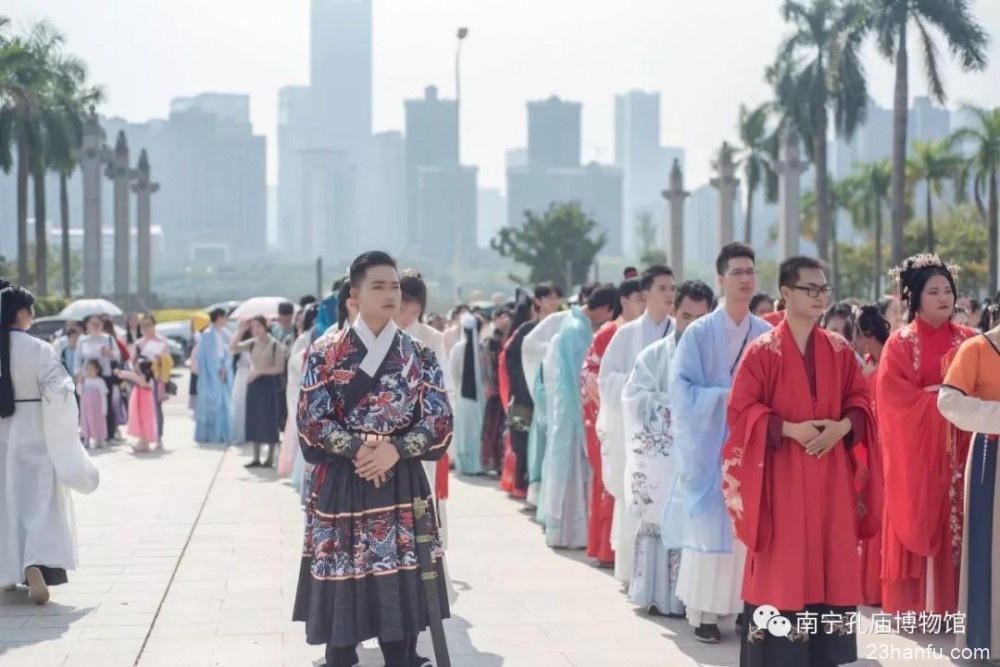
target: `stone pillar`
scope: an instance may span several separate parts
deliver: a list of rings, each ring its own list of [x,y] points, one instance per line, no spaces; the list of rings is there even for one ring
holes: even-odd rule
[[[669,260],[676,279],[678,283],[684,280],[684,203],[690,193],[684,190],[683,175],[680,167],[679,160],[675,159],[670,174],[670,189],[662,192],[662,196],[670,203],[670,239]]]
[[[75,154],[81,166],[83,189],[83,229],[84,297],[95,298],[102,296],[102,268],[103,226],[101,214],[101,194],[102,190],[101,175],[102,168],[110,159],[110,152],[104,144],[104,131],[92,106],[84,122],[81,147]]]
[[[780,158],[778,166],[779,180],[779,257],[781,261],[800,254],[801,228],[801,174],[808,168],[808,164],[801,158],[798,133],[793,126],[787,125],[783,128],[781,137]]]
[[[711,181],[711,185],[719,191],[719,241],[720,247],[733,242],[735,238],[734,227],[736,190],[740,183],[735,177],[735,164],[733,160],[733,148],[725,141],[713,166],[719,175]]]
[[[123,309],[130,307],[127,302],[131,293],[130,266],[131,227],[130,220],[129,183],[133,176],[129,161],[129,151],[124,131],[119,131],[112,159],[106,172],[107,176],[113,181],[114,243],[114,297]]]
[[[159,190],[159,184],[150,181],[150,167],[146,150],[142,149],[136,172],[136,179],[132,186],[132,190],[137,196],[137,292],[140,298],[147,299],[151,293],[151,194]]]

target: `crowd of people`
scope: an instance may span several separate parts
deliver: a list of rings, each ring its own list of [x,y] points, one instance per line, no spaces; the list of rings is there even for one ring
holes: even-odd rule
[[[489,309],[458,304],[444,321],[427,314],[427,285],[417,270],[402,271],[386,253],[364,252],[323,301],[310,297],[280,305],[274,322],[259,316],[232,325],[231,313],[219,308],[193,321],[197,335],[191,361],[195,438],[198,443],[252,443],[251,468],[274,465],[298,484],[305,513],[304,547],[293,617],[306,623],[307,642],[324,645],[329,667],[354,667],[359,643],[377,636],[388,667],[429,665],[416,651],[417,634],[447,615],[454,596],[445,561],[450,473],[494,477],[500,489],[528,509],[553,549],[578,549],[624,584],[628,601],[651,614],[686,619],[698,641],[738,641],[744,667],[825,667],[857,661],[857,606],[871,605],[895,615],[962,617],[958,645],[988,651],[1000,643],[1000,573],[995,572],[997,439],[1000,427],[1000,297],[981,305],[957,292],[956,269],[932,254],[911,257],[892,272],[896,292],[874,304],[835,302],[822,262],[798,256],[781,263],[775,297],[759,292],[756,256],[751,246],[733,242],[717,255],[715,286],[694,279],[678,283],[667,265],[628,270],[619,284],[586,283],[567,301],[557,285],[545,282]],[[0,531],[14,545],[0,556],[0,585],[25,582],[36,602],[74,566],[65,521],[49,527],[57,547],[33,548],[36,533],[18,527],[41,506],[65,513],[70,499],[59,484],[87,493],[97,486],[98,474],[80,444],[98,446],[126,423],[140,451],[162,441],[162,409],[169,369],[150,318],[122,345],[100,317],[50,347],[23,334],[33,315],[30,292],[0,282],[0,460],[16,447],[38,448],[47,486],[25,485],[17,466],[4,469],[17,510],[0,518]]]
[[[529,507],[553,549],[579,549],[625,584],[629,601],[653,614],[687,619],[698,641],[724,642],[723,620],[728,618],[740,642],[744,666],[841,665],[857,660],[857,605],[872,605],[895,617],[952,618],[959,646],[989,651],[1000,642],[1000,597],[994,573],[996,447],[1000,424],[1000,333],[996,300],[982,304],[956,291],[956,269],[932,255],[913,256],[892,272],[896,291],[876,303],[832,302],[832,290],[821,262],[795,257],[781,264],[777,297],[759,292],[754,249],[736,242],[718,255],[716,289],[698,280],[677,284],[670,268],[655,265],[616,284],[584,284],[567,308],[558,287],[548,282],[489,314],[457,306],[443,335],[455,409],[454,470],[460,474],[497,474],[501,488]],[[786,619],[789,633],[772,632],[774,617]]]

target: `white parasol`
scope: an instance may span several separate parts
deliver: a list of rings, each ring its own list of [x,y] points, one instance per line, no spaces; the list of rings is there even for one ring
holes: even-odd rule
[[[61,311],[60,316],[69,320],[81,321],[93,315],[106,315],[110,317],[124,317],[123,311],[113,303],[104,299],[81,299],[73,302]]]
[[[236,308],[230,315],[230,320],[238,320],[247,319],[259,316],[263,316],[268,319],[273,319],[277,317],[279,305],[283,303],[291,303],[288,299],[281,297],[255,297],[245,301]]]

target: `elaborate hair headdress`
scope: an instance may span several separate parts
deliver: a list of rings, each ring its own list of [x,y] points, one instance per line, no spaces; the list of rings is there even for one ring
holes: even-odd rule
[[[951,276],[953,280],[957,277],[961,270],[958,265],[945,263],[936,254],[924,253],[911,256],[905,260],[898,266],[891,269],[888,275],[897,284],[901,299],[910,302],[912,281],[919,271],[930,268],[937,268],[945,271]]]
[[[400,275],[401,278],[414,278],[422,280],[422,276],[419,270],[414,268],[406,268]]]

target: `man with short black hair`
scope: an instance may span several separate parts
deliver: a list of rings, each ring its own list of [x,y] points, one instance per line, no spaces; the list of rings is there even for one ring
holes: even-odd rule
[[[689,280],[682,283],[677,289],[674,302],[675,318],[677,326],[676,339],[679,340],[682,334],[691,323],[715,309],[717,302],[714,292],[707,284],[699,280]]]
[[[626,507],[625,470],[626,446],[621,401],[622,391],[641,351],[658,340],[674,334],[677,325],[671,315],[674,306],[675,282],[672,269],[663,265],[655,265],[644,271],[640,283],[646,307],[643,315],[619,328],[610,342],[602,360],[599,377],[599,392],[601,405],[598,421],[604,427],[598,429],[602,442],[602,459],[604,470],[604,484],[615,500],[612,534],[612,544],[615,551],[615,577],[622,582],[631,582],[637,522]]]
[[[718,285],[725,303],[709,315],[691,323],[678,343],[670,365],[669,381],[673,442],[675,455],[673,489],[664,506],[661,522],[662,543],[669,549],[683,549],[676,593],[685,604],[687,617],[697,640],[714,644],[722,639],[717,618],[739,613],[742,608],[740,593],[745,552],[741,544],[732,540],[732,527],[723,502],[721,471],[721,451],[727,432],[725,412],[733,377],[746,350],[754,339],[770,330],[770,325],[749,313],[749,303],[756,291],[757,275],[754,250],[744,243],[731,243],[722,249],[717,258]]]
[[[878,459],[866,444],[866,434],[875,434],[868,385],[851,345],[841,335],[819,328],[817,321],[826,308],[831,290],[820,262],[808,257],[792,257],[781,265],[778,285],[786,306],[784,322],[751,343],[735,376],[728,403],[727,418],[731,431],[724,445],[722,469],[723,493],[735,534],[748,553],[741,594],[745,603],[741,664],[747,667],[825,667],[855,662],[858,658],[856,634],[849,619],[863,601],[861,564],[857,543],[878,533],[883,512],[878,493],[873,493],[868,463],[878,466]],[[821,620],[811,631],[806,627],[809,618]],[[791,632],[771,632],[778,622]]]
[[[553,391],[549,397],[549,428],[539,495],[538,518],[545,528],[546,544],[554,548],[583,548],[587,546],[588,475],[585,451],[581,399],[581,368],[594,331],[611,319],[618,304],[618,293],[614,285],[593,285],[585,304],[571,307],[553,344],[556,361],[554,365]]]

